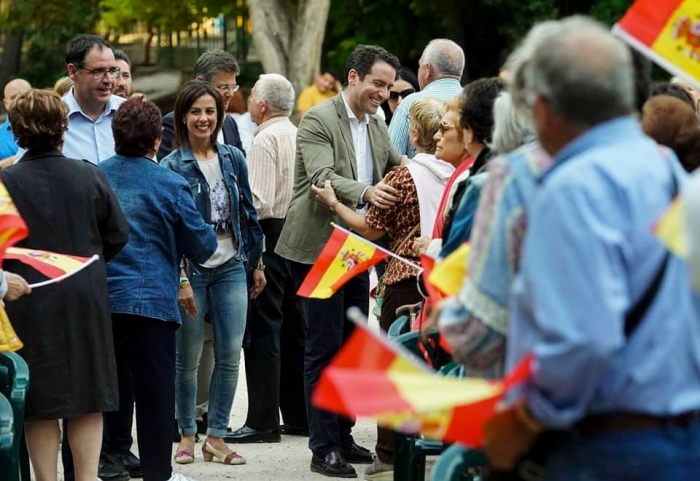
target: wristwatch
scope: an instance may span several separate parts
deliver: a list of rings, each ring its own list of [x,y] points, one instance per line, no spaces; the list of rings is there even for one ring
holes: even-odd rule
[[[264,272],[266,268],[267,267],[263,264],[257,264],[254,268],[255,270],[259,270]]]

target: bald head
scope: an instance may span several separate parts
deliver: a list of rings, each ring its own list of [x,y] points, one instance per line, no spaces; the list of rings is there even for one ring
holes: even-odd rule
[[[6,111],[10,111],[9,110],[15,98],[22,93],[23,93],[32,89],[30,83],[23,79],[15,79],[6,84],[4,91],[4,97],[3,101]]]
[[[634,110],[635,95],[634,76],[631,58],[628,48],[600,24],[586,17],[576,16],[557,21],[547,22],[543,28],[534,28],[524,41],[524,45],[519,50],[526,53],[530,60],[520,59],[511,81],[514,98],[525,101],[529,110],[538,96],[545,101],[553,111],[566,120],[581,126],[589,127],[619,116],[628,115]]]
[[[418,77],[421,88],[423,88],[433,81],[442,78],[447,77],[461,79],[465,63],[465,58],[463,50],[458,44],[451,40],[447,39],[434,39],[425,48],[419,62],[419,72]]]

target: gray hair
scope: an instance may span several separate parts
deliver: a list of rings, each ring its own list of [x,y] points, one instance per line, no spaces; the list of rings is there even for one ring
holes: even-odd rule
[[[493,111],[494,121],[494,129],[490,148],[499,154],[505,154],[510,152],[525,144],[535,140],[534,130],[531,122],[525,118],[514,108],[511,96],[508,92],[502,92],[498,97],[494,103]]]
[[[275,111],[287,116],[291,115],[294,106],[295,98],[295,91],[293,85],[283,76],[278,74],[270,73],[270,74],[261,74],[255,86],[256,92],[256,100],[261,101],[266,101],[270,110]]]
[[[423,61],[432,64],[439,74],[461,77],[465,66],[465,57],[463,49],[454,41],[447,39],[433,39],[425,48],[422,55]]]
[[[512,72],[510,88],[515,105],[531,115],[536,96],[544,98],[552,109],[563,118],[582,126],[590,127],[619,116],[631,114],[634,109],[635,89],[631,56],[627,47],[604,27],[595,21],[583,16],[574,16],[558,21],[548,21],[536,26],[530,31],[520,47],[512,54],[507,63],[507,69]]]
[[[240,68],[235,58],[228,52],[221,50],[210,51],[203,53],[197,60],[193,68],[192,79],[200,77],[206,81],[211,83],[216,75],[221,72],[237,75],[240,73]]]

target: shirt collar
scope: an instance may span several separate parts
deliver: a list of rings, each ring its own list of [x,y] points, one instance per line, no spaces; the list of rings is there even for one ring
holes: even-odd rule
[[[457,84],[457,86],[462,87],[458,79],[447,77],[446,77],[435,80],[429,84],[422,90],[423,92],[427,91],[429,92],[438,89],[439,87],[451,84]]]
[[[637,120],[631,116],[625,116],[609,120],[595,126],[586,131],[573,140],[554,156],[554,162],[551,168],[541,177],[544,178],[561,165],[565,163],[569,160],[594,146],[598,146],[615,142],[641,131]]]
[[[344,92],[341,92],[342,99],[345,106],[348,117],[351,119],[358,121],[359,124],[364,124],[366,125],[369,121],[369,115],[365,113],[364,117],[361,121],[357,118],[347,102]]]
[[[69,110],[68,117],[75,113],[80,113],[85,116],[74,94],[74,86],[62,99],[68,106]],[[121,102],[126,100],[114,95],[111,95],[107,103],[103,112],[100,117],[113,114],[118,108]]]
[[[259,126],[258,126],[254,132],[254,136],[256,136],[264,130],[274,124],[283,122],[287,123],[290,122],[288,116],[280,115],[282,116],[277,116],[269,119],[265,121]]]

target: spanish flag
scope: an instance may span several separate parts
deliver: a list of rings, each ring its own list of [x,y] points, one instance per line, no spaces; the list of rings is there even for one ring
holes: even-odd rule
[[[5,256],[8,259],[12,259],[20,261],[32,267],[48,277],[54,279],[69,273],[76,272],[86,266],[90,258],[88,258],[39,250],[34,250],[23,248],[11,247],[7,249]]]
[[[379,424],[394,430],[411,433],[421,433],[427,437],[448,442],[461,442],[473,448],[482,447],[482,426],[495,412],[497,404],[503,399],[508,389],[526,380],[530,374],[530,357],[526,358],[507,378],[496,382],[475,378],[444,377],[431,372],[411,358],[409,353],[361,323],[357,323],[356,329],[328,367],[324,370],[312,397],[312,403],[318,408],[348,416],[364,416],[376,419]]]
[[[700,28],[700,3],[696,0],[637,0],[613,29],[614,32],[633,47],[640,51],[670,72],[694,82],[696,86],[700,86]]]
[[[667,209],[653,228],[656,235],[667,248],[675,255],[682,259],[687,259],[689,251],[683,225],[683,212],[681,198],[676,198]]]
[[[0,181],[0,261],[5,257],[5,253],[9,246],[13,245],[20,240],[28,236],[28,230],[26,225],[16,208],[5,186]]]
[[[389,254],[372,243],[334,224],[334,231],[298,291],[298,295],[304,297],[325,299],[330,297],[351,279],[386,258]]]

